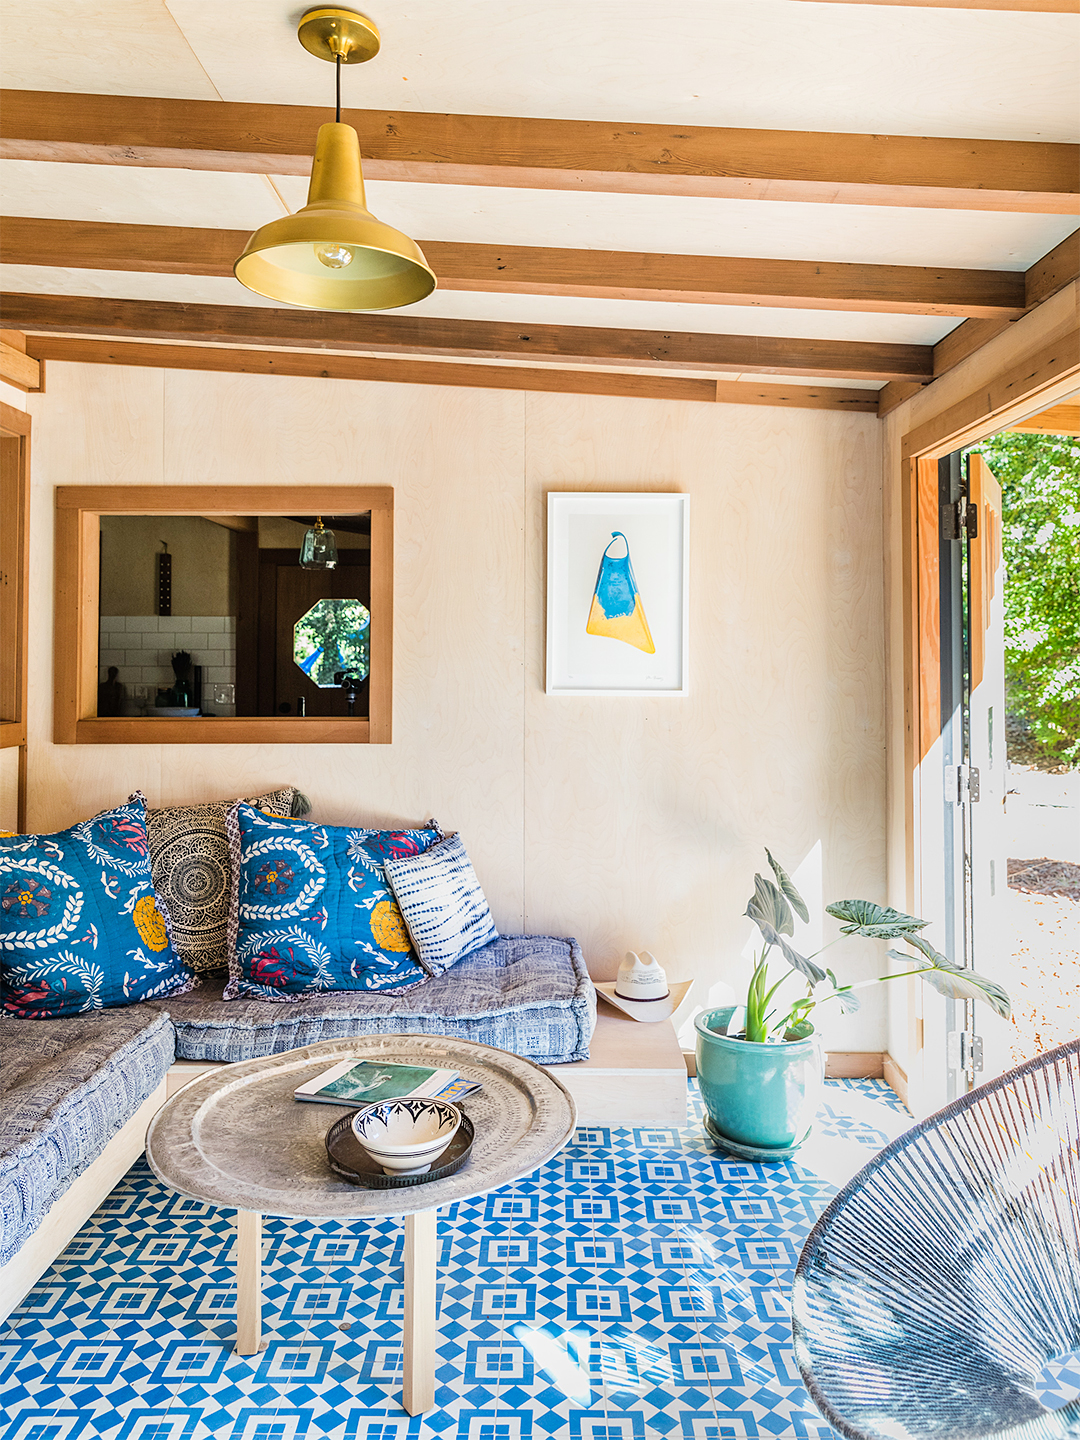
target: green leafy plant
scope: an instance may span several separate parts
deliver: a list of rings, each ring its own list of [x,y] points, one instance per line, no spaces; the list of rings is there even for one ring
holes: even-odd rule
[[[1002,487],[1002,538],[1006,575],[1004,591],[1008,740],[1010,759],[1045,770],[1063,772],[1080,765],[1080,441],[1076,437],[1004,431],[980,443],[978,447]]]
[[[755,922],[764,943],[751,977],[746,1000],[745,1039],[758,1043],[801,1040],[813,1033],[812,1013],[820,1005],[836,1000],[847,1014],[858,1010],[860,1002],[855,990],[916,974],[947,998],[981,1000],[1004,1018],[1010,1017],[1010,1000],[1003,987],[971,970],[958,967],[917,934],[928,922],[866,900],[842,900],[826,906],[826,912],[842,922],[840,937],[854,935],[883,940],[901,939],[917,953],[889,949],[888,956],[912,968],[850,985],[841,985],[832,970],[817,964],[817,958],[828,946],[810,956],[801,955],[788,940],[794,936],[794,915],[808,923],[809,909],[785,870],[766,848],[773,879],[755,875],[755,891],[744,913]],[[781,986],[795,973],[806,981],[806,993],[784,1002],[773,1000]],[[779,979],[769,985],[769,960],[775,948],[787,964]]]

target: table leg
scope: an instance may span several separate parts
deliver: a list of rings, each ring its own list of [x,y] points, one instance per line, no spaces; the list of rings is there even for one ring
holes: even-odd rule
[[[405,1271],[404,1294],[404,1357],[403,1406],[410,1415],[417,1415],[433,1407],[434,1400],[437,1333],[436,1314],[437,1212],[433,1209],[404,1216],[404,1249]]]
[[[262,1336],[261,1309],[261,1263],[262,1217],[261,1213],[238,1210],[236,1216],[236,1265],[237,1333],[234,1353],[244,1356],[257,1355],[265,1346]]]

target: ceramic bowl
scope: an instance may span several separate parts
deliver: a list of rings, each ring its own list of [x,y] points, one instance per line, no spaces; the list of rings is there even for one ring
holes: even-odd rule
[[[352,1119],[352,1130],[357,1140],[389,1176],[425,1173],[449,1145],[461,1124],[461,1112],[453,1105],[429,1098],[407,1097],[378,1102],[359,1111]]]

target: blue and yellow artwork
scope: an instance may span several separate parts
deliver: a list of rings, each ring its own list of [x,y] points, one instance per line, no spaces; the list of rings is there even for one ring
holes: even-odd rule
[[[615,531],[601,558],[586,630],[590,634],[619,640],[648,654],[655,654],[655,649],[631,563],[628,542],[623,532]],[[611,555],[611,551],[620,541],[624,551],[623,555]]]

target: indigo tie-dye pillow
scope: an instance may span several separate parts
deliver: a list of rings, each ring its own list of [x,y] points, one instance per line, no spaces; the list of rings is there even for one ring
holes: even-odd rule
[[[144,797],[138,791],[126,803],[58,833],[0,838],[0,970],[3,982],[3,1009],[26,1019],[47,1019],[137,1003],[148,998],[184,993],[195,981],[174,951],[164,910],[159,904],[152,884]]]
[[[499,938],[487,901],[459,835],[453,833],[419,856],[386,859],[385,872],[422,965],[433,975],[441,974],[458,960]]]
[[[442,837],[438,828],[400,831],[378,831],[272,818],[241,801],[230,810],[227,821],[233,877],[228,944],[230,976],[223,998],[255,997],[286,1002],[324,991],[402,992],[422,983],[429,977],[416,960],[403,919],[385,878],[383,863],[388,858],[422,853]]]

